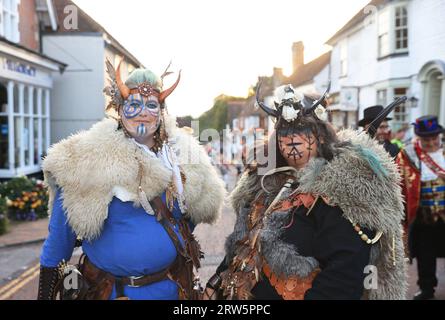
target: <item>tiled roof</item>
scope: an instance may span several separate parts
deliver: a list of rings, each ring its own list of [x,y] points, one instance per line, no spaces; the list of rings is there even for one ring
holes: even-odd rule
[[[328,52],[324,54],[308,63],[301,66],[290,76],[286,80],[286,82],[292,84],[293,87],[298,87],[312,81],[316,75],[320,73],[330,62],[331,52]]]

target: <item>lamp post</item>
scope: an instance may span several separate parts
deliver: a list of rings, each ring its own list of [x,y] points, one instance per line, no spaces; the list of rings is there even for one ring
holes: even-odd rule
[[[410,108],[415,108],[419,105],[418,104],[419,99],[414,96],[413,96],[408,99],[410,104]]]

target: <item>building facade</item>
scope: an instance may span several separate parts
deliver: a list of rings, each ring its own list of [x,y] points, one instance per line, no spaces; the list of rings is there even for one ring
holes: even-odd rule
[[[344,111],[337,122],[346,126],[349,118],[349,126],[353,126],[362,115],[365,108],[376,104],[387,105],[396,98],[404,95],[408,97],[408,102],[396,108],[391,115],[393,131],[408,126],[420,115],[431,114],[438,115],[441,123],[445,125],[445,24],[442,19],[445,9],[445,0],[373,0],[350,20],[346,25],[326,42],[332,46],[331,64],[332,96],[335,101],[334,108]],[[355,123],[350,122],[355,118]]]
[[[23,0],[0,0],[0,145],[0,179],[36,173],[40,171],[41,158],[45,155],[50,143],[50,115],[52,107],[50,96],[54,89],[54,80],[53,75],[63,72],[66,64],[42,54],[40,44],[41,28],[56,28],[56,21],[51,1]]]
[[[59,22],[59,29],[46,31],[42,38],[43,53],[69,64],[64,73],[54,76],[54,89],[50,97],[56,107],[51,110],[51,123],[52,131],[50,143],[54,143],[78,131],[88,129],[95,123],[104,118],[104,112],[109,99],[101,92],[108,82],[105,66],[106,59],[116,66],[122,57],[125,57],[121,68],[123,80],[135,68],[143,65],[101,26],[71,1],[67,0],[56,0],[55,5],[55,12]],[[71,19],[76,18],[75,24]]]

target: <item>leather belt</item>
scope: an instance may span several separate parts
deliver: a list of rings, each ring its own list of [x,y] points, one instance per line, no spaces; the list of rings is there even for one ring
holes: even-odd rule
[[[98,279],[107,279],[111,281],[117,281],[124,285],[132,287],[140,287],[144,286],[167,279],[169,279],[169,271],[171,270],[172,266],[176,264],[177,260],[173,263],[171,267],[165,269],[153,274],[141,276],[117,277],[96,267],[91,262],[87,257],[85,257],[84,266],[84,274],[96,274]]]

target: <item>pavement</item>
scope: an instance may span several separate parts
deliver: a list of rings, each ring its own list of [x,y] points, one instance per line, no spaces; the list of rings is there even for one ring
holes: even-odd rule
[[[0,236],[0,249],[8,247],[20,246],[30,244],[42,242],[44,241],[48,233],[48,218],[45,218],[34,221],[18,222],[11,222],[10,231],[4,235]]]
[[[36,221],[13,224],[9,233],[0,237],[0,300],[32,300],[37,296],[39,265],[39,257],[42,244],[47,235],[48,218]],[[198,225],[194,232],[201,245],[201,249],[205,254],[199,274],[203,285],[211,277],[224,257],[224,241],[228,234],[232,232],[235,221],[235,215],[226,202],[219,220],[213,225]],[[437,274],[440,283],[436,289],[436,300],[445,300],[445,259],[438,259],[437,266]],[[407,299],[411,299],[418,289],[416,283],[417,277],[416,260],[413,264],[408,266],[408,277],[409,287]],[[228,178],[228,189],[232,189],[235,183],[235,177],[233,173]],[[72,262],[76,263],[81,252],[77,250],[73,255]]]

